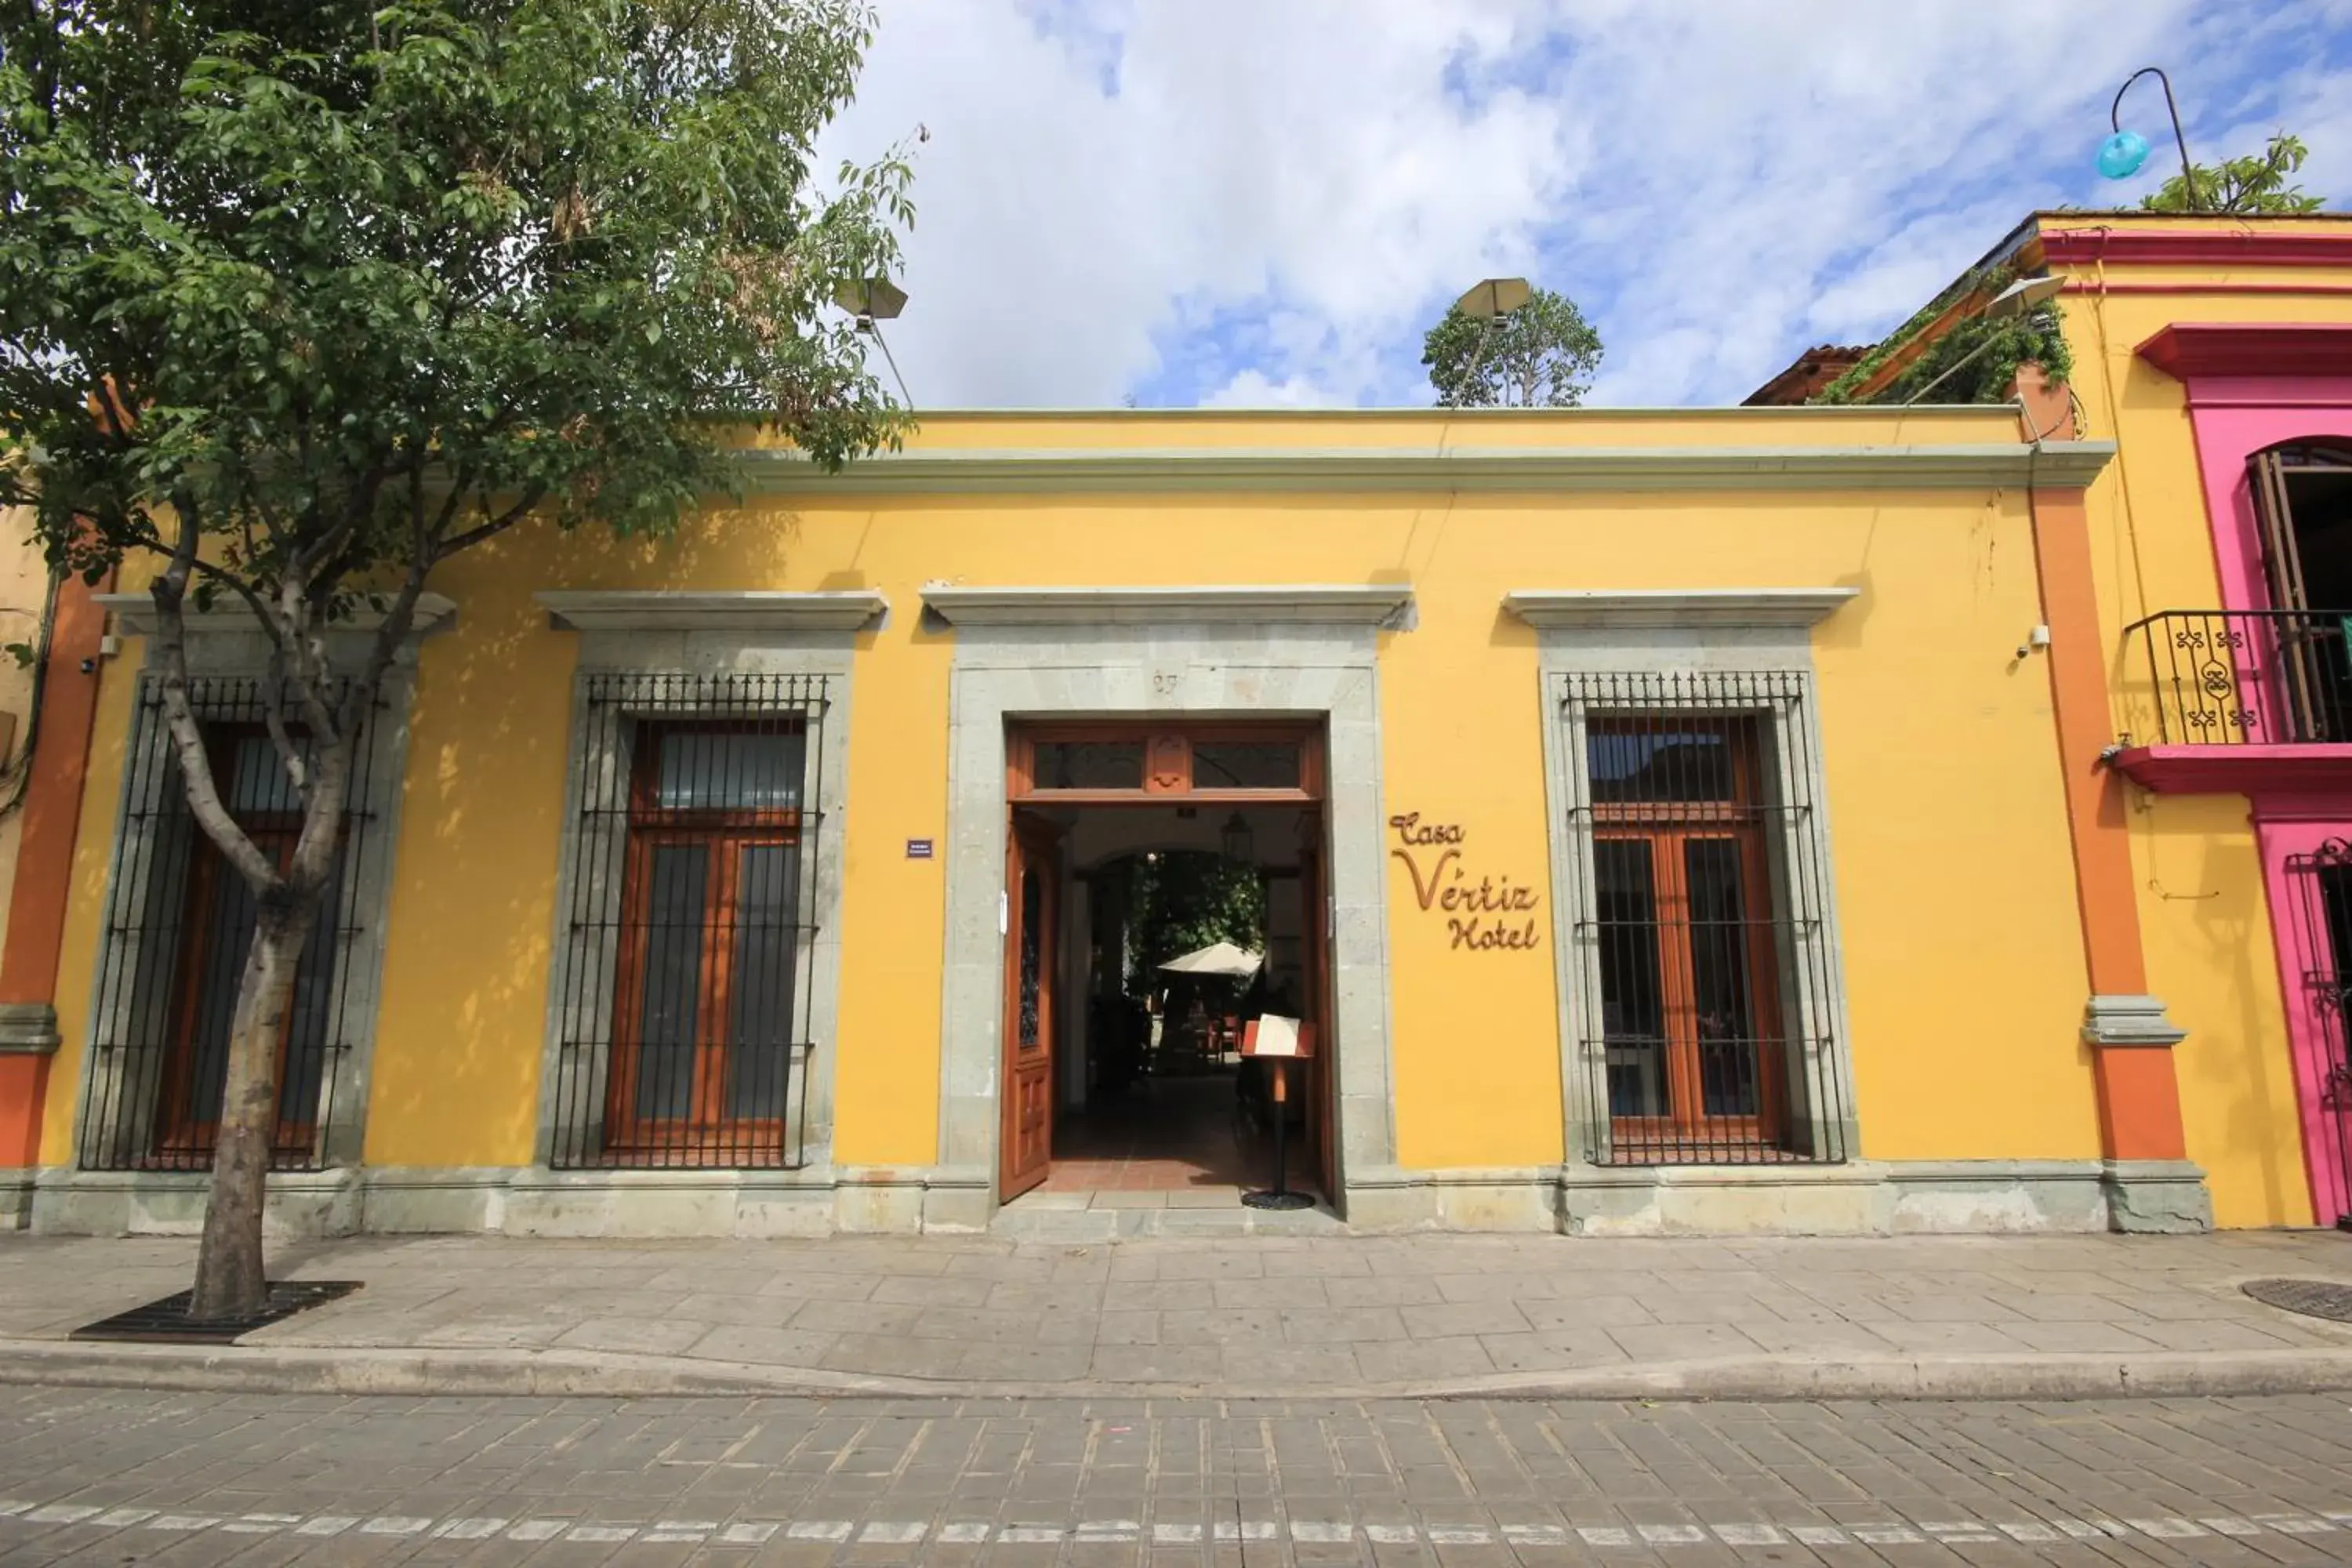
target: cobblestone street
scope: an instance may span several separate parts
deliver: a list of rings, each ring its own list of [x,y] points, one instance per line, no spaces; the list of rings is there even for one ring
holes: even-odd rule
[[[0,1402],[0,1563],[780,1563],[802,1568],[1272,1568],[1276,1565],[1466,1568],[1661,1563],[2278,1563],[2352,1561],[2352,1417],[2342,1396],[2070,1404],[1623,1405],[1504,1402],[1412,1403],[333,1399],[19,1388]]]

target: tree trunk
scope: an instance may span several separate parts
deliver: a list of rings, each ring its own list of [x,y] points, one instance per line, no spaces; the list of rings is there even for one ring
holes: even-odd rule
[[[336,705],[326,695],[332,679],[323,629],[324,610],[298,576],[280,584],[273,602],[246,595],[273,644],[267,711],[270,739],[303,802],[302,824],[287,865],[264,853],[236,822],[222,796],[191,700],[183,605],[196,557],[197,531],[184,507],[182,533],[169,569],[152,586],[159,616],[153,651],[161,666],[163,713],[195,823],[252,890],[257,914],[232,1016],[215,1160],[189,1313],[198,1321],[254,1315],[268,1304],[263,1243],[266,1185],[278,1118],[280,1048],[298,968],[342,845],[355,734],[366,722],[383,674],[409,630],[431,562],[431,539],[419,531],[416,563],[393,601],[360,670]],[[310,754],[301,761],[289,721],[305,726]]]
[[[262,1311],[268,1301],[262,1237],[266,1180],[278,1116],[279,1047],[298,963],[315,918],[316,900],[298,900],[282,885],[261,897],[255,935],[242,971],[233,1017],[215,1156],[191,1306],[190,1317],[200,1320],[249,1316]]]

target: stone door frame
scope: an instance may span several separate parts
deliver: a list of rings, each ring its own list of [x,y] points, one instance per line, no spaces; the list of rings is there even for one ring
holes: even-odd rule
[[[924,592],[928,617],[952,628],[957,641],[950,701],[949,792],[938,1163],[925,1197],[926,1226],[984,1227],[998,1204],[1008,727],[1013,723],[1119,720],[1296,720],[1325,724],[1328,799],[1326,805],[1338,1083],[1335,1202],[1344,1215],[1356,1177],[1395,1168],[1382,829],[1381,749],[1376,658],[1380,638],[1410,611],[1408,584],[1370,586],[1038,589],[934,587]]]

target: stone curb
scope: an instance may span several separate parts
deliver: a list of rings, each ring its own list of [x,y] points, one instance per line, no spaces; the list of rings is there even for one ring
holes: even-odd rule
[[[0,1339],[0,1385],[72,1385],[180,1392],[407,1396],[712,1396],[817,1397],[1347,1399],[1479,1397],[1612,1400],[2056,1399],[2262,1395],[2352,1389],[2352,1349],[2134,1354],[1957,1355],[1858,1360],[1743,1357],[1560,1372],[1361,1384],[1050,1382],[1008,1383],[865,1375],[801,1368],[636,1354],[538,1350],[255,1346],[208,1348]]]

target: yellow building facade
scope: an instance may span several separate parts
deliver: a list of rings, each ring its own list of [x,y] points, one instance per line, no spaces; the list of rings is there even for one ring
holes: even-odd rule
[[[2080,418],[2054,435],[2014,407],[928,415],[905,448],[826,477],[783,451],[745,449],[741,503],[710,506],[661,542],[523,531],[450,563],[369,736],[332,924],[306,960],[288,1047],[273,1221],[291,1232],[499,1229],[535,1234],[761,1234],[998,1228],[1073,1237],[1290,1224],[1558,1229],[1574,1233],[2105,1229],[2310,1224],[2315,1202],[2263,862],[2242,800],[2140,786],[2111,765],[2153,689],[2139,648],[2155,609],[2224,604],[2179,384],[2136,351],[2181,313],[2276,321],[2306,301],[2119,289],[2111,261],[2028,258],[2064,276]],[[153,723],[137,596],[117,595],[65,900],[50,1062],[20,1210],[37,1228],[187,1228],[202,1196],[205,1050],[236,895],[206,879]],[[1226,1200],[1072,1199],[1072,1133],[1108,1096],[1107,977],[1122,969],[1111,866],[1184,849],[1258,866],[1268,891],[1267,1014],[1298,1018],[1306,1058],[1281,1070],[1312,1215],[1288,1221]],[[251,735],[257,639],[226,613],[192,633],[204,710],[232,774]]]

